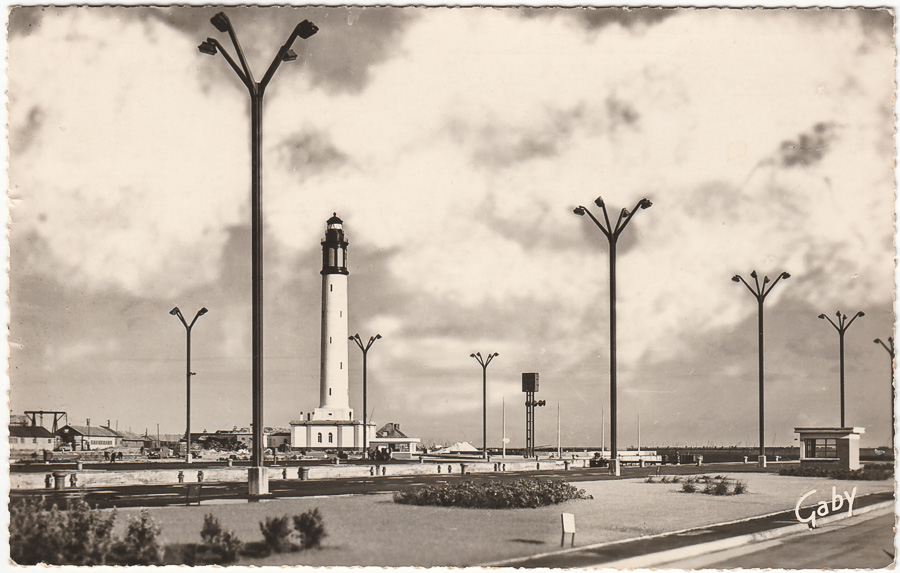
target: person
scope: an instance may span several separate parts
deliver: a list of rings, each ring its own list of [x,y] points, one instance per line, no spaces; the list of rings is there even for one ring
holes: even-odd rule
[[[106,461],[110,461],[110,454],[108,451],[104,451],[104,457]]]

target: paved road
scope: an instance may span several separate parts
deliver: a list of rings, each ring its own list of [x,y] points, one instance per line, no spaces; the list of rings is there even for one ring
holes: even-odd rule
[[[691,569],[771,568],[786,569],[879,569],[889,567],[895,558],[893,510],[887,509],[832,523],[815,530],[690,559],[665,564],[664,568]]]
[[[321,479],[302,481],[296,479],[296,469],[289,469],[287,474],[291,479],[270,479],[270,492],[275,498],[378,493],[391,492],[418,485],[453,482],[464,478],[459,474],[448,474],[359,478]],[[157,484],[68,489],[58,492],[54,490],[10,490],[10,503],[22,498],[43,496],[62,505],[66,498],[81,495],[93,506],[105,507],[134,507],[180,505],[185,503],[188,484]],[[656,474],[657,468],[625,467],[620,478],[609,476],[605,468],[581,468],[577,469],[496,473],[479,473],[466,475],[464,479],[479,480],[493,479],[511,480],[529,477],[562,478],[572,482],[633,478]],[[778,471],[775,463],[764,470],[751,464],[709,464],[701,467],[685,465],[659,468],[663,475],[707,474],[769,471]],[[203,500],[247,500],[247,482],[208,482],[203,484],[201,493]],[[279,468],[270,468],[270,476],[279,474]]]

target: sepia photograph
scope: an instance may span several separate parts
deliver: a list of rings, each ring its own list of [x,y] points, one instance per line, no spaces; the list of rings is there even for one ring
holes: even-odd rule
[[[9,6],[7,10],[8,402],[8,565],[120,565],[630,569],[886,569],[895,567],[895,11],[890,8],[757,8],[282,6]]]

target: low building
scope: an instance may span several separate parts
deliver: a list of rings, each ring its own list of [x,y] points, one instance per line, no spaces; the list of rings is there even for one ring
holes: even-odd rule
[[[50,451],[55,450],[57,439],[49,430],[41,426],[35,426],[12,424],[7,427],[9,427],[9,445],[11,453],[16,452],[39,452],[45,450]]]
[[[412,438],[408,436],[400,430],[400,424],[396,423],[387,423],[380,429],[376,431],[375,437],[368,441],[371,447],[376,450],[385,451],[395,458],[408,458],[412,457],[418,453],[418,446],[421,441],[420,438]]]
[[[800,447],[800,459],[801,465],[829,466],[843,469],[854,470],[863,467],[859,460],[860,438],[865,431],[863,427],[799,427],[794,430],[799,435]]]
[[[122,447],[122,435],[109,427],[97,426],[66,425],[57,432],[61,446],[66,445],[72,449],[81,451],[88,450],[101,450]]]

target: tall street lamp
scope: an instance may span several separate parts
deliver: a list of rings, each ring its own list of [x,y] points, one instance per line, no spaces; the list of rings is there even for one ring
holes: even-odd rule
[[[170,312],[170,314],[177,317],[185,327],[186,331],[186,435],[186,450],[185,459],[186,463],[191,463],[191,425],[190,421],[191,417],[191,376],[197,374],[191,371],[191,331],[194,324],[199,317],[209,312],[205,307],[201,308],[196,314],[192,321],[188,325],[179,308],[176,306]]]
[[[210,20],[217,30],[229,35],[240,62],[239,66],[221,44],[214,38],[207,38],[198,48],[201,53],[212,55],[220,52],[248,90],[250,96],[251,116],[251,214],[252,334],[252,459],[248,477],[250,496],[268,495],[268,476],[264,467],[263,384],[263,230],[262,207],[262,137],[263,99],[265,91],[274,74],[282,62],[297,60],[297,54],[290,48],[297,37],[308,39],[319,30],[314,24],[306,20],[297,25],[277,53],[260,82],[255,81],[229,19],[225,13],[219,12]]]
[[[495,357],[500,355],[496,353],[489,354],[486,359],[483,359],[479,351],[478,353],[470,354],[470,357],[475,358],[482,368],[483,372],[483,457],[487,458],[486,435],[486,420],[487,416],[486,401],[486,369]]]
[[[892,337],[888,337],[888,344],[886,344],[880,339],[875,339],[874,343],[879,344],[887,351],[891,359],[891,393],[890,408],[891,414],[890,418],[891,424],[891,446],[893,451],[894,437],[895,439],[894,414],[895,393],[894,378],[894,367],[895,351],[894,342]]]
[[[827,320],[835,329],[839,335],[840,369],[840,427],[845,427],[845,401],[844,390],[845,384],[844,369],[844,335],[846,331],[857,318],[865,316],[863,311],[858,312],[848,321],[847,315],[841,313],[841,311],[837,311],[836,315],[838,322],[836,323],[829,317],[824,314],[817,315],[819,319]]]
[[[619,237],[639,209],[647,209],[652,206],[652,202],[644,197],[630,211],[623,208],[620,212],[614,227],[610,224],[610,220],[605,203],[599,196],[594,202],[602,211],[605,225],[598,220],[585,206],[579,206],[573,210],[575,214],[581,216],[588,215],[608,240],[609,244],[610,313],[610,375],[611,423],[611,456],[613,460],[617,460],[617,413],[616,388],[616,247]],[[617,462],[614,462],[614,470],[617,471]]]
[[[374,337],[370,337],[369,341],[364,345],[358,333],[348,338],[359,346],[363,354],[363,434],[362,449],[365,457],[368,457],[367,452],[367,352],[375,341],[383,337],[378,333]]]
[[[769,285],[770,279],[765,275],[761,286],[758,277],[757,273],[754,269],[750,275],[754,281],[754,287],[750,286],[740,275],[734,275],[731,281],[743,283],[756,299],[758,303],[758,346],[759,356],[758,360],[759,380],[759,462],[763,467],[766,462],[764,435],[764,308],[763,303],[776,284],[782,279],[790,279],[790,273],[783,272]]]

